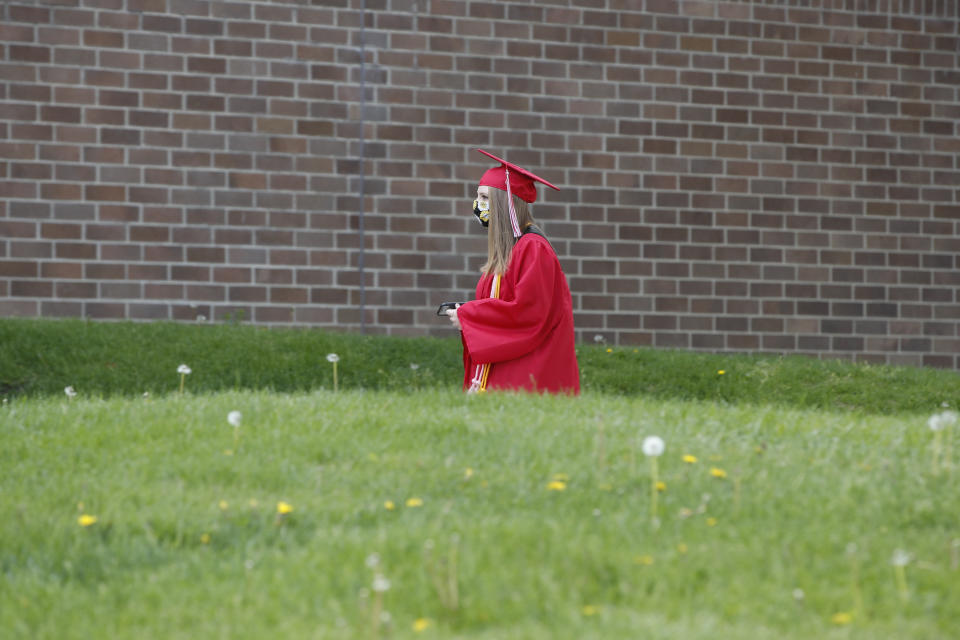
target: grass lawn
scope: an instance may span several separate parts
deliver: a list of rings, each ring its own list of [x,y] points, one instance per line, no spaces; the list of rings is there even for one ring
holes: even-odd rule
[[[203,369],[193,361],[186,393],[52,395],[11,395],[0,409],[0,568],[0,636],[18,638],[691,638],[952,638],[960,627],[960,470],[946,464],[960,458],[956,425],[941,432],[936,464],[928,410],[889,415],[840,407],[833,410],[585,390],[581,398],[496,395],[468,397],[446,385],[413,392],[351,388],[288,392],[194,389]],[[660,435],[667,445],[656,464],[661,482],[653,524],[650,461],[639,448],[647,435]],[[749,385],[717,374],[710,360],[712,384]],[[951,400],[952,386],[922,391]],[[238,430],[226,422],[230,411],[243,413]],[[622,357],[598,347],[592,357]],[[897,393],[878,385],[874,397]],[[906,565],[891,564],[900,549]]]

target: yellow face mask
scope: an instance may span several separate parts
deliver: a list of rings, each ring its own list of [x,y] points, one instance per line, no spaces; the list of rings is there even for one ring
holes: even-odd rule
[[[488,229],[489,223],[489,202],[477,200],[475,200],[473,212],[476,216],[483,227]]]

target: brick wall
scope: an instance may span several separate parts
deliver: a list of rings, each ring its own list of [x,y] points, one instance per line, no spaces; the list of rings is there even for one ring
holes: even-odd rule
[[[544,193],[534,210],[561,257],[573,291],[579,340],[688,349],[785,352],[914,365],[960,367],[960,18],[955,0],[694,0],[366,0],[366,21],[361,20],[361,1],[75,0],[4,0],[0,13],[0,315],[79,316],[101,319],[243,320],[359,330],[388,334],[450,334],[434,305],[472,293],[486,243],[470,212],[476,180],[490,164],[472,149],[481,146],[544,175],[564,191]]]

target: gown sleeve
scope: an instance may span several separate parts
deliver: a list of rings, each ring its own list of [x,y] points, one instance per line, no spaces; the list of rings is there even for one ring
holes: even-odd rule
[[[551,313],[555,288],[556,259],[551,248],[534,237],[526,242],[520,242],[514,247],[507,276],[516,273],[516,281],[511,299],[486,298],[469,302],[459,308],[458,315],[462,330],[464,344],[474,362],[491,363],[512,360],[525,355],[537,348],[555,323],[555,314]]]

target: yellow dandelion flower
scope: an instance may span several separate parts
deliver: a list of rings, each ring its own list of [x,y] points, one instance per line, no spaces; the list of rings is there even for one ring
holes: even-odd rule
[[[690,464],[694,464],[698,462],[698,458],[696,456],[689,454],[685,454],[682,458],[683,462]]]
[[[392,500],[388,500],[383,503],[384,508],[391,511],[395,509],[395,504]]]
[[[564,491],[567,486],[565,482],[559,480],[555,480],[547,483],[547,489],[551,491]]]
[[[210,543],[211,538],[210,534],[205,532],[200,536],[200,540],[202,544],[206,545]]]
[[[717,525],[717,519],[713,517],[709,517],[706,519],[706,523],[709,527],[713,527]]]
[[[82,527],[88,527],[96,523],[98,520],[97,516],[85,514],[78,517],[78,524]]]
[[[464,479],[469,479],[474,475],[474,471],[473,469],[468,467],[464,471]]]
[[[581,610],[583,615],[587,617],[597,615],[601,609],[598,606],[592,605],[584,605]]]
[[[723,376],[721,375],[725,375],[726,371],[722,369],[717,371],[717,374]]]
[[[722,479],[727,477],[727,472],[721,468],[715,467],[710,468],[710,475],[716,478]]]
[[[662,492],[666,490],[667,486],[665,482],[661,481],[657,481],[655,486],[656,490]]]
[[[423,505],[423,500],[418,497],[413,497],[406,500],[406,506],[411,508],[420,507]]]
[[[293,506],[283,501],[279,501],[277,505],[277,513],[281,515],[286,515],[294,511]]]
[[[251,499],[247,502],[251,508],[256,508],[258,505],[258,501],[255,499]]]
[[[641,555],[634,558],[634,563],[640,565],[649,566],[654,563],[654,558],[650,555]]]
[[[613,352],[612,348],[607,348],[606,351],[607,353],[611,353]]]
[[[852,622],[853,618],[852,614],[848,612],[839,612],[830,617],[831,622],[836,625],[847,625]]]
[[[416,632],[421,632],[429,628],[432,623],[430,619],[426,618],[418,618],[413,622],[412,629]]]
[[[228,509],[229,505],[227,501],[223,500],[220,500],[218,504],[220,510],[224,511]]]
[[[688,546],[684,543],[679,543],[677,546],[677,551],[681,554],[686,554],[688,551]]]

